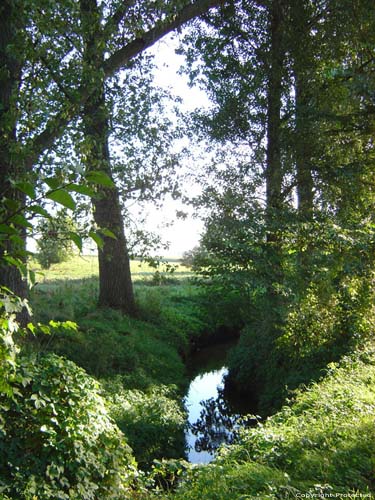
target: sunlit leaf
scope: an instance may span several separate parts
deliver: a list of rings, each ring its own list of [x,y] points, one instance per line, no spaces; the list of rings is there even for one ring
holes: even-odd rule
[[[93,172],[89,172],[86,176],[87,181],[92,183],[97,184],[108,187],[114,187],[114,183],[112,179],[105,173],[100,171],[91,171]]]
[[[109,237],[113,239],[117,239],[117,236],[110,230],[106,228],[102,228],[100,231],[102,235]]]
[[[104,242],[102,238],[95,232],[91,230],[89,233],[89,237],[91,237],[95,242],[100,249],[102,249],[104,245]]]
[[[82,239],[80,235],[74,232],[69,232],[68,234],[70,239],[73,241],[79,250],[80,251],[82,251]]]
[[[74,210],[76,206],[76,204],[74,200],[70,194],[65,190],[61,189],[60,189],[56,191],[51,191],[46,194],[46,198],[50,199],[66,207],[67,208]]]

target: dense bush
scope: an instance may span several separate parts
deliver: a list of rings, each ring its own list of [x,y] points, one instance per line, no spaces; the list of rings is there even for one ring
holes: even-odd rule
[[[281,406],[289,391],[320,377],[327,364],[340,358],[368,340],[372,334],[375,321],[373,303],[373,290],[371,286],[371,279],[337,273],[334,277],[330,276],[321,277],[304,290],[294,289],[299,292],[288,296],[288,307],[283,306],[283,320],[279,328],[275,329],[274,311],[267,309],[267,304],[259,300],[253,303],[252,318],[244,329],[237,347],[232,353],[229,362],[231,379],[246,393],[253,396],[258,402],[257,411],[263,414],[270,414]]]
[[[185,437],[184,433],[186,422],[186,416],[181,403],[181,396],[175,386],[156,385],[149,388],[145,391],[124,389],[120,378],[104,382],[106,400],[110,402],[110,412],[119,427],[125,434],[140,467],[149,467],[154,459],[169,458],[178,458],[183,456],[185,451]]]
[[[123,435],[108,415],[104,400],[99,394],[99,384],[73,363],[52,354],[36,358],[25,358],[20,361],[12,398],[0,396],[0,490],[15,499],[56,500],[72,499],[81,500],[118,499],[122,495],[126,498],[135,475],[134,459]]]

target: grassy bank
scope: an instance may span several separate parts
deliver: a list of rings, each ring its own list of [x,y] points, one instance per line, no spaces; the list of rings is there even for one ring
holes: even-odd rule
[[[31,299],[35,321],[40,323],[72,321],[77,323],[78,329],[60,326],[52,327],[50,335],[39,334],[28,348],[34,352],[45,353],[52,352],[73,361],[101,382],[102,394],[110,406],[110,413],[126,436],[140,466],[147,468],[155,458],[179,458],[184,456],[185,448],[184,438],[185,412],[181,401],[188,384],[185,366],[183,360],[189,352],[191,342],[204,333],[208,334],[216,328],[217,316],[208,314],[208,309],[202,306],[203,295],[201,290],[189,282],[187,269],[173,262],[177,269],[171,274],[169,263],[164,263],[155,278],[155,269],[133,262],[132,266],[135,279],[135,294],[139,315],[138,319],[129,318],[116,311],[97,308],[98,280],[93,264],[92,258],[75,258],[69,262],[56,265],[44,272],[43,279],[34,288]]]
[[[374,498],[375,488],[375,351],[374,346],[368,346],[366,350],[359,351],[328,368],[327,374],[321,381],[295,393],[294,400],[272,417],[255,428],[243,430],[238,444],[223,449],[215,462],[207,466],[190,468],[176,491],[163,497],[172,500],[194,500],[198,498],[212,500],[303,498]]]
[[[309,498],[372,498],[375,491],[375,349],[371,341],[328,367],[324,376],[318,381],[296,391],[292,399],[278,412],[255,427],[244,427],[236,444],[222,449],[214,462],[205,466],[190,466],[177,460],[184,456],[184,436],[185,414],[180,400],[188,382],[184,362],[190,343],[205,333],[210,334],[227,318],[232,318],[237,309],[228,301],[226,310],[221,302],[185,279],[176,280],[166,286],[152,281],[154,270],[150,271],[149,280],[136,282],[135,291],[140,319],[130,319],[117,312],[96,308],[97,276],[87,277],[82,266],[73,271],[74,279],[56,278],[60,270],[55,266],[33,290],[32,301],[37,322],[75,320],[80,328],[54,326],[50,335],[37,335],[29,349],[38,353],[53,352],[70,359],[100,381],[100,393],[111,416],[124,434],[134,453],[140,467],[149,471],[154,459],[170,459],[155,464],[153,476],[157,480],[143,479],[129,493],[118,495],[117,500],[163,498],[167,500],[223,500]],[[175,480],[175,489],[157,490],[157,484],[170,485]]]
[[[36,260],[32,260],[29,267],[37,274],[37,281],[41,284],[51,284],[55,281],[67,280],[67,281],[84,279],[98,276],[98,257],[94,255],[85,255],[79,256],[77,255],[64,262],[52,265],[49,270],[43,270]],[[156,272],[160,273],[166,277],[174,277],[177,279],[191,277],[191,273],[190,269],[180,264],[177,259],[162,260],[157,267],[151,266],[150,264],[136,260],[131,260],[131,270],[133,281],[148,280],[152,280]]]

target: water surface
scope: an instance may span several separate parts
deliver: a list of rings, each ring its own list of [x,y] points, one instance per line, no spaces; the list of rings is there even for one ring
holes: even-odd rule
[[[191,381],[185,400],[185,404],[188,411],[188,429],[186,433],[186,440],[188,447],[188,460],[193,463],[209,463],[214,457],[214,452],[221,443],[231,441],[233,417],[238,417],[232,415],[223,392],[223,380],[228,371],[226,367],[226,359],[229,351],[236,343],[235,339],[230,341],[202,348],[193,355],[188,365]]]
[[[204,407],[203,402],[217,399],[219,395],[218,389],[222,384],[223,378],[227,373],[226,366],[222,368],[204,373],[195,377],[190,384],[188,393],[186,397],[185,402],[188,412],[188,421],[190,425],[186,433],[186,440],[188,447],[188,460],[192,463],[207,463],[213,459],[215,452],[211,449],[202,449],[199,445],[199,440],[203,441],[205,432],[193,432],[191,425],[194,425],[199,420]],[[218,434],[222,430],[218,429]]]

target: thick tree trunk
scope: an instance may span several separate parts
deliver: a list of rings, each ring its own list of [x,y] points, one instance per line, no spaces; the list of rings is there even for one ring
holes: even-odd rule
[[[25,195],[11,187],[11,179],[18,180],[24,173],[19,165],[21,160],[17,155],[17,139],[16,135],[17,113],[17,99],[20,83],[21,63],[15,55],[16,51],[12,48],[16,44],[17,34],[20,28],[21,19],[12,1],[4,1],[0,8],[0,139],[0,174],[1,198],[10,202],[2,206],[0,210],[0,222],[7,222],[17,207],[22,207],[25,202]],[[26,237],[25,230],[21,228],[17,233],[12,234],[2,233],[5,238],[0,240],[0,285],[7,288],[20,298],[25,298],[27,294],[27,283],[16,266],[7,263],[4,258],[9,255],[25,261],[26,255]],[[28,320],[28,315],[25,310],[18,318],[24,323]]]
[[[295,113],[296,117],[295,126],[295,148],[298,208],[301,219],[310,220],[312,215],[313,207],[313,185],[311,157],[312,156],[313,140],[314,135],[311,123],[311,87],[312,83],[310,75],[313,73],[314,63],[314,59],[311,53],[311,40],[308,15],[305,0],[298,0],[292,4],[292,18],[293,36],[292,47],[293,69],[295,84]]]
[[[85,103],[82,116],[84,125],[85,139],[86,165],[88,170],[101,171],[112,177],[108,144],[109,129],[108,114],[105,101],[104,78],[104,73],[99,69],[103,67],[104,56],[102,47],[100,43],[101,36],[100,15],[96,0],[81,0],[81,7],[83,34],[85,44],[84,67],[86,79],[89,83],[90,100]],[[99,305],[120,309],[127,314],[135,316],[136,312],[130,269],[130,264],[118,191],[116,188],[100,187],[93,201],[95,221],[99,229],[108,229],[114,233],[115,239],[107,236],[103,236],[104,244],[99,250]]]
[[[312,169],[312,157],[314,146],[314,133],[311,112],[312,94],[311,87],[313,83],[311,79],[315,65],[312,53],[309,17],[305,0],[298,0],[292,4],[292,46],[293,70],[295,85],[295,138],[294,142],[295,154],[298,210],[299,219],[301,223],[311,222],[313,218],[314,199]],[[303,287],[307,286],[311,276],[311,244],[306,238],[308,237],[303,230],[302,235],[301,249],[298,254],[298,267],[299,275]]]
[[[275,298],[275,284],[282,283],[282,266],[280,248],[280,239],[278,232],[283,203],[282,196],[282,185],[283,175],[281,157],[281,108],[283,65],[284,56],[283,43],[283,9],[281,0],[274,0],[270,9],[269,19],[270,35],[270,45],[267,105],[267,143],[266,170],[265,174],[266,180],[266,200],[267,250],[269,269],[268,285],[270,300]]]

